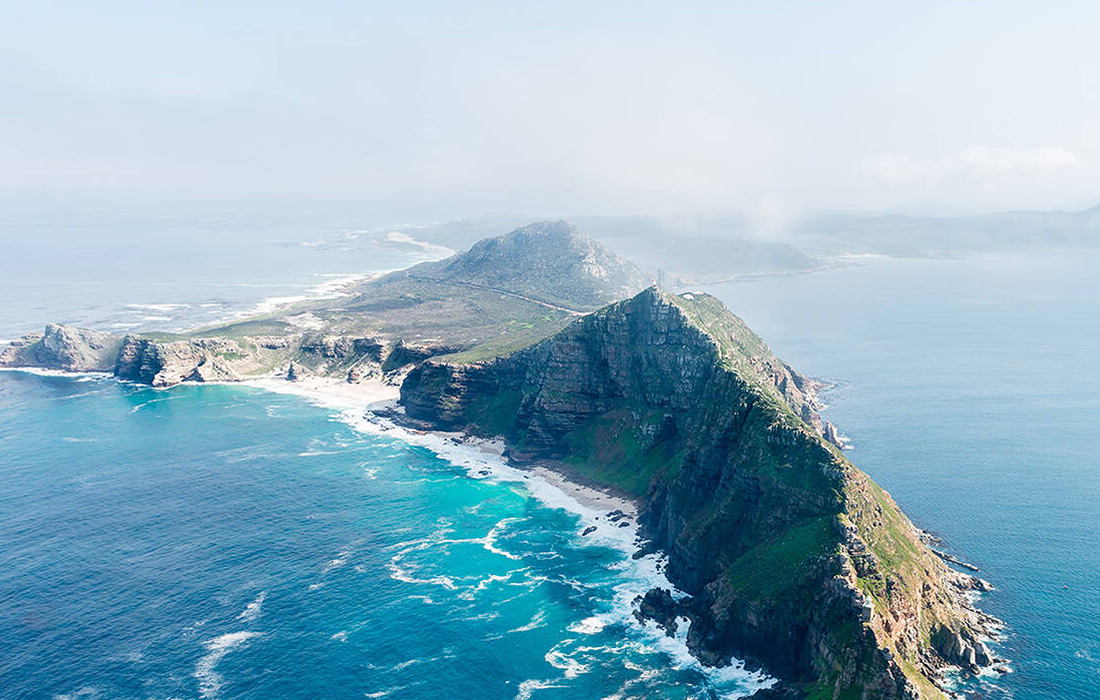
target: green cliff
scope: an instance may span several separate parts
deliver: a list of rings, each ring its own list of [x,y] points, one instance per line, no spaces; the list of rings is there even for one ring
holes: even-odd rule
[[[851,464],[832,443],[804,391],[805,381],[777,359],[756,335],[712,296],[669,295],[653,288],[577,320],[552,338],[508,356],[480,362],[428,361],[413,369],[402,386],[402,402],[409,417],[432,426],[505,437],[512,457],[519,461],[550,461],[584,479],[639,499],[644,532],[668,555],[670,579],[691,595],[689,644],[702,660],[719,665],[733,655],[757,660],[783,683],[778,693],[805,698],[943,698],[938,672],[950,663],[973,671],[994,661],[981,639],[997,622],[974,609],[965,595],[980,582],[948,568],[926,546],[887,493]]]

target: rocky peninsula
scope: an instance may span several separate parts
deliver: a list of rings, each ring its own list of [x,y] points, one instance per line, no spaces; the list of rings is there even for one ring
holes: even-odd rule
[[[681,600],[656,589],[639,601],[637,615],[674,629],[677,617],[689,617],[688,644],[703,662],[720,666],[734,656],[753,660],[781,682],[757,697],[933,700],[949,696],[942,673],[952,667],[972,674],[997,663],[986,643],[1000,623],[974,607],[972,595],[989,584],[945,565],[884,490],[844,457],[835,429],[818,415],[817,384],[780,361],[745,324],[711,296],[662,292],[644,274],[562,222],[540,223],[476,244],[469,252],[369,281],[344,299],[303,304],[263,317],[175,336],[118,336],[54,325],[11,344],[0,353],[0,366],[112,372],[121,378],[163,387],[186,381],[237,381],[254,377],[333,377],[350,384],[371,381],[398,386],[405,419],[422,427],[504,439],[508,457],[517,464],[548,468],[628,497],[637,504],[642,533],[668,557],[668,578],[690,596]]]

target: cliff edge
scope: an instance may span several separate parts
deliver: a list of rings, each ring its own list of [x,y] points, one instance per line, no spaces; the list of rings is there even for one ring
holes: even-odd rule
[[[414,368],[402,385],[402,402],[409,417],[435,427],[504,437],[514,460],[549,461],[589,481],[629,494],[640,502],[643,532],[668,555],[668,577],[693,598],[678,605],[692,620],[687,642],[704,662],[720,665],[733,656],[756,660],[783,682],[773,697],[944,699],[941,672],[950,665],[974,672],[996,661],[983,641],[996,630],[997,621],[974,608],[966,593],[985,584],[945,566],[921,541],[919,534],[886,492],[853,465],[825,437],[831,432],[818,418],[806,380],[777,359],[757,336],[713,297],[669,294],[651,288],[579,319],[553,337],[510,355],[476,363],[431,359]]]

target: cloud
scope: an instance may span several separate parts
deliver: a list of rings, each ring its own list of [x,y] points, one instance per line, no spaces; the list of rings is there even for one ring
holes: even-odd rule
[[[1078,156],[1063,148],[1050,146],[1024,150],[970,146],[946,157],[937,159],[920,159],[892,153],[879,154],[869,162],[867,168],[874,177],[891,184],[904,185],[967,185],[982,188],[997,188],[1001,186],[1045,182],[1064,177],[1079,169],[1083,163]]]

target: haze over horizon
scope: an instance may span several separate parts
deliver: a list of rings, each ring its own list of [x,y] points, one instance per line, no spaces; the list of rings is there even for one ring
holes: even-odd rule
[[[729,7],[726,3],[602,3],[595,7],[569,1],[528,13],[503,3],[405,3],[400,7],[371,3],[139,3],[112,0],[102,3],[8,4],[0,34],[0,86],[6,99],[0,118],[0,200],[222,199],[227,200],[345,199],[398,209],[428,207],[442,212],[621,213],[716,215],[744,211],[771,226],[814,210],[883,210],[941,214],[1024,209],[1083,209],[1100,202],[1100,53],[1093,36],[1100,7],[1073,2],[925,3],[911,9],[860,2],[812,6]]]

